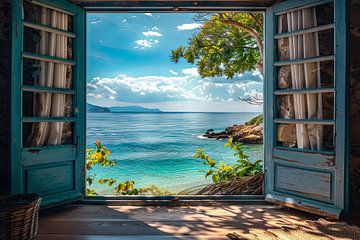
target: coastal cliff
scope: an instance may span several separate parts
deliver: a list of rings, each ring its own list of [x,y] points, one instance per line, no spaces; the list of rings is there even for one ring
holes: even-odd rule
[[[212,129],[207,130],[205,134],[203,136],[208,138],[221,139],[226,139],[230,137],[232,137],[234,142],[238,142],[252,144],[259,144],[263,143],[263,125],[262,127],[263,120],[263,116],[262,114],[241,125],[234,125],[227,128],[223,131],[219,132],[216,132]]]

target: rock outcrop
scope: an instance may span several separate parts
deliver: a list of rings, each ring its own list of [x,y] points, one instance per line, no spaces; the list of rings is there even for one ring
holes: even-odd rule
[[[226,131],[216,132],[212,129],[207,130],[207,131],[203,136],[208,138],[221,139],[226,139],[230,137],[233,137],[233,141],[237,142],[248,143],[259,144],[263,143],[263,129],[262,125],[254,124],[249,125],[243,124],[245,125],[234,125],[229,127],[224,130]]]

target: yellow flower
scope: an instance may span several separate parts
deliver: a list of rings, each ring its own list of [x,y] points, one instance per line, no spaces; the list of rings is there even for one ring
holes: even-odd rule
[[[102,157],[102,153],[101,152],[97,152],[96,151],[95,156],[97,159],[101,159]]]

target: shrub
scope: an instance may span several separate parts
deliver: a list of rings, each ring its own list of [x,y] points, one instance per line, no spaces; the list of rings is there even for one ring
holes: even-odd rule
[[[204,160],[203,164],[208,165],[209,169],[205,174],[205,178],[211,176],[214,183],[225,182],[239,177],[252,176],[262,172],[263,170],[262,164],[262,160],[258,160],[254,162],[250,161],[248,156],[243,152],[243,146],[239,143],[233,143],[233,139],[229,138],[227,142],[225,143],[224,147],[229,147],[231,151],[235,151],[234,155],[237,159],[237,163],[230,165],[220,162],[218,165],[216,160],[212,159],[210,156],[205,153],[203,149],[198,149],[196,155],[195,153],[194,158],[200,158]]]
[[[259,125],[263,123],[263,114],[261,114],[253,118],[244,124],[248,126],[249,125]]]
[[[96,140],[95,144],[95,148],[88,148],[86,152],[86,162],[87,176],[86,181],[89,188],[96,179],[96,174],[91,172],[94,165],[102,167],[112,167],[116,165],[116,161],[110,160],[108,157],[111,153],[109,149],[105,146],[101,145],[100,141]],[[138,195],[138,190],[134,186],[134,181],[130,180],[129,181],[125,181],[119,184],[113,189],[116,194],[127,195]],[[98,184],[106,184],[110,187],[114,185],[118,181],[112,178],[102,178],[98,180]],[[95,190],[88,188],[86,190],[87,195],[93,196],[94,195],[98,195]]]

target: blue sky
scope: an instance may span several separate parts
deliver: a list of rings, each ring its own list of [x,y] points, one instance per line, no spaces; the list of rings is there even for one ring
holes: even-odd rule
[[[163,111],[241,112],[252,111],[258,112],[263,109],[259,106],[254,106],[238,100],[239,96],[246,96],[253,94],[262,94],[262,80],[257,72],[251,72],[240,75],[231,80],[223,78],[209,78],[201,79],[197,72],[196,65],[192,65],[183,60],[176,64],[170,61],[171,50],[181,45],[186,46],[190,37],[201,27],[200,23],[193,20],[195,13],[88,13],[87,21],[87,101],[94,104],[104,106],[118,106],[135,105],[152,108],[159,108]]]

